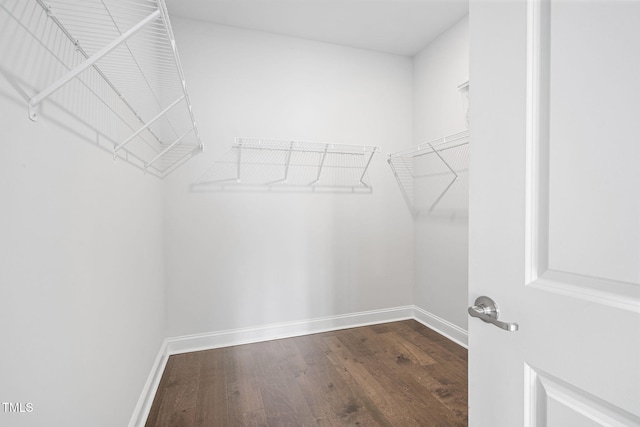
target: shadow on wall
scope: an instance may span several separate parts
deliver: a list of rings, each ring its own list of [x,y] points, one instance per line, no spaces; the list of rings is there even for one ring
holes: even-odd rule
[[[9,93],[0,92],[0,97],[24,108],[25,119],[29,114],[28,104],[32,97],[39,93],[41,86],[53,76],[59,76],[70,68],[55,53],[68,47],[63,38],[53,38],[48,45],[40,39],[40,36],[51,30],[51,26],[46,24],[46,19],[28,19],[29,25],[24,24],[25,18],[32,18],[43,13],[41,7],[35,2],[14,3],[12,8],[10,3],[0,5],[0,57],[3,61],[0,65],[0,74],[16,92]],[[38,110],[38,117],[57,126],[108,153],[112,153],[114,141],[96,127],[91,125],[80,113],[89,109],[87,103],[82,101],[80,95],[71,98],[70,94],[57,93],[40,106]],[[73,106],[75,110],[66,109],[63,105]]]
[[[96,108],[93,100],[89,104],[77,103],[70,103],[70,101],[49,99],[46,104],[41,105],[38,111],[39,120],[54,125],[95,147],[112,157],[114,147],[118,145],[117,141],[109,136],[83,117],[77,112],[91,108]],[[20,78],[4,67],[0,65],[0,75],[15,89],[15,93],[0,92],[0,97],[24,108],[25,119],[29,114],[28,109],[28,103],[30,99],[29,92],[36,93],[35,88],[24,80]],[[133,157],[127,152],[118,152],[113,161],[124,161],[146,174],[149,173],[144,167],[144,162]],[[150,175],[158,177],[155,173]],[[66,107],[71,106],[73,110]],[[33,126],[37,126],[34,122]]]
[[[204,173],[198,182],[191,184],[190,189],[191,193],[216,192],[289,192],[322,193],[371,194],[373,190],[367,181],[367,169],[378,147],[292,141],[237,138],[235,143],[222,159],[215,162],[208,171]]]
[[[39,109],[38,116],[49,123],[50,123],[88,143],[100,149],[106,153],[112,154],[115,141],[104,134],[70,110],[65,108],[57,102],[53,101],[49,101]],[[0,66],[0,75],[15,89],[15,93],[9,93],[0,91],[0,97],[24,108],[25,119],[28,115],[28,110],[27,106],[30,98],[27,91],[32,92],[36,90],[22,79],[13,74],[4,67]]]

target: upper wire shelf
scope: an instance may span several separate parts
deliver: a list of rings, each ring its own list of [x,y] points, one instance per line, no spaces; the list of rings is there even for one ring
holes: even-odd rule
[[[113,154],[114,159],[121,159],[154,176],[165,177],[184,162],[203,149],[192,110],[182,68],[164,0],[37,0],[33,1],[5,0],[0,6],[0,25],[4,41],[0,41],[0,55],[9,64],[3,71],[28,96],[29,118],[36,121],[40,114],[46,115],[50,107],[72,115],[97,133],[97,145]]]
[[[198,192],[232,190],[239,190],[353,192],[371,192],[371,186],[366,182],[368,169],[374,154],[379,151],[379,147],[267,139],[245,138],[236,138],[232,148],[223,159],[216,161],[200,182],[192,184],[192,190]]]
[[[457,214],[466,209],[468,189],[468,155],[469,131],[464,131],[452,135],[406,149],[389,155],[388,162],[393,172],[407,205],[414,216],[445,214]]]

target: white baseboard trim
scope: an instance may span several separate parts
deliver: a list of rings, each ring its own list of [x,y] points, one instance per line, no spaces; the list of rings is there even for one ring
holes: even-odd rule
[[[257,327],[236,329],[207,333],[174,337],[165,339],[159,351],[143,390],[130,421],[129,427],[143,427],[146,421],[169,356],[184,353],[285,338],[396,321],[413,319],[465,348],[468,348],[468,335],[467,331],[441,318],[414,305],[376,310],[290,322],[266,325]]]
[[[257,327],[237,329],[169,338],[167,342],[169,355],[231,346],[318,333],[349,328],[409,319],[413,318],[414,306],[404,306],[387,309],[376,310],[290,322],[266,325]]]
[[[422,324],[465,348],[468,348],[468,331],[421,308],[414,305],[414,319]]]
[[[128,427],[143,427],[146,422],[163,373],[167,363],[169,355],[167,351],[167,339],[164,339],[152,367],[139,399],[137,403],[129,423]]]

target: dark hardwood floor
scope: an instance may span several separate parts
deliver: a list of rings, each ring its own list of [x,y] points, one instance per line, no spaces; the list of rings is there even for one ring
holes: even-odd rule
[[[205,426],[221,427],[228,426],[364,426],[467,426],[467,350],[412,320],[384,324],[170,356],[146,424],[147,427],[166,426],[176,427]]]

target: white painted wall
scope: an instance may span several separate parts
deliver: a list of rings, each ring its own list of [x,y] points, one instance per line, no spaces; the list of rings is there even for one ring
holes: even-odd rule
[[[0,416],[15,426],[62,425],[126,425],[164,336],[217,331],[417,304],[422,308],[464,327],[449,308],[459,303],[457,293],[428,288],[434,279],[451,282],[467,264],[457,257],[467,231],[461,224],[440,224],[422,232],[422,224],[414,225],[385,160],[387,154],[433,137],[458,130],[457,123],[440,120],[432,98],[452,82],[453,88],[467,78],[449,75],[465,67],[451,64],[445,51],[464,40],[465,23],[460,23],[414,59],[179,19],[172,19],[197,119],[207,151],[161,183],[112,158],[90,144],[96,135],[48,104],[38,124],[27,120],[25,95],[0,78],[0,109],[5,143],[0,145],[0,230],[0,323],[4,326],[0,373],[1,401],[33,403],[33,413]],[[230,192],[195,194],[188,189],[228,150],[235,136],[253,136],[381,146],[368,172],[373,194],[246,193]],[[442,259],[436,272],[422,264],[433,247],[423,246],[426,238],[452,243],[453,258]],[[455,91],[446,109],[459,109],[459,94]],[[3,57],[2,71],[11,75],[10,61]]]
[[[411,144],[412,74],[411,58],[385,54],[181,19],[172,20],[199,127],[208,150],[166,180],[165,219],[165,251],[169,332],[170,336],[223,330],[407,305],[413,303],[413,226],[386,161],[386,154]],[[373,194],[303,194],[218,192],[203,194],[191,193],[188,185],[199,180],[215,161],[226,153],[236,136],[288,139],[381,146],[382,152],[374,157],[369,174]]]
[[[4,76],[0,75],[0,118],[2,127],[0,150],[0,322],[2,326],[0,350],[0,402],[32,404],[32,413],[5,413],[5,406],[0,404],[0,426],[123,426],[127,424],[165,334],[163,259],[163,196],[161,182],[123,163],[114,163],[110,155],[92,146],[95,135],[65,115],[59,115],[51,103],[45,102],[40,120],[35,124],[28,119],[26,101]],[[5,55],[0,61],[1,70],[6,72],[19,62]]]
[[[463,329],[467,329],[466,304],[467,300],[468,246],[468,190],[461,181],[454,184],[464,191],[457,196],[465,196],[462,205],[466,208],[456,212],[456,216],[422,215],[416,218],[414,230],[415,234],[415,305]],[[469,79],[468,68],[469,64],[468,55],[469,44],[468,29],[468,16],[444,33],[413,58],[413,141],[414,145],[423,143],[465,130],[466,125],[462,107],[462,99],[457,87]]]

